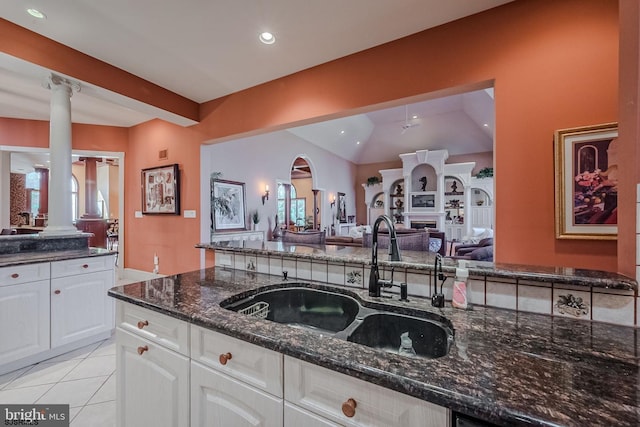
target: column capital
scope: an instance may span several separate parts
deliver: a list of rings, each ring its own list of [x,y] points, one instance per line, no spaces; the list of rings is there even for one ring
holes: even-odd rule
[[[72,96],[73,92],[78,92],[81,90],[81,86],[79,82],[73,81],[52,73],[46,79],[42,86],[47,89],[53,90],[59,88],[65,88],[68,90],[69,96]]]

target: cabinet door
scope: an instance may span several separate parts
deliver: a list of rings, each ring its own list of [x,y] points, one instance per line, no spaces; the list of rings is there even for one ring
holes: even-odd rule
[[[328,420],[289,403],[285,401],[284,408],[284,427],[297,427],[301,426],[308,427],[339,427],[341,426]]]
[[[283,400],[247,385],[242,382],[227,376],[193,361],[191,367],[191,395],[192,399],[191,418],[193,427],[274,427],[283,425]]]
[[[49,349],[50,345],[49,336],[49,318],[50,314],[49,299],[49,279],[35,282],[0,287],[0,365],[14,361]]]
[[[156,344],[116,328],[116,390],[117,426],[122,427],[138,427],[142,426],[167,427],[189,427],[189,359]]]
[[[51,279],[51,346],[55,347],[76,341],[112,329],[114,321],[113,299],[107,296],[107,291],[113,284],[113,270]]]

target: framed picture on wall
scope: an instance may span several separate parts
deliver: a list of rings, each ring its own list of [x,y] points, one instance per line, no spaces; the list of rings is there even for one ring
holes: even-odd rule
[[[557,239],[582,239],[615,240],[617,236],[618,170],[617,147],[617,138],[618,134],[617,123],[606,124],[559,130],[555,132],[554,150],[555,158],[556,235]]]
[[[213,231],[239,231],[246,230],[246,213],[245,184],[241,182],[230,181],[226,180],[212,180],[212,197]]]
[[[142,187],[142,214],[161,214],[180,215],[180,187],[179,164],[173,164],[165,166],[143,169],[141,173]]]
[[[345,193],[341,193],[339,192],[337,193],[338,197],[338,218],[341,224],[342,223],[346,223],[347,221],[346,208],[346,197]]]

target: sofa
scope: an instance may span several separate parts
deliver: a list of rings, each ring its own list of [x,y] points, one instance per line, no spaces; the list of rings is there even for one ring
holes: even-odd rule
[[[363,243],[362,242],[363,233],[367,232],[371,232],[371,227],[367,225],[359,225],[361,226],[351,227],[348,236],[328,236],[325,243],[329,245],[347,246],[358,247],[362,247]]]
[[[437,252],[444,256],[446,252],[446,246],[445,233],[438,231],[431,231],[411,229],[401,229],[396,231],[396,237],[399,249],[403,250],[431,252]],[[378,235],[378,248],[388,248],[390,240],[388,232],[380,232]],[[372,234],[366,232],[363,236],[363,247],[371,247],[373,238]]]
[[[455,258],[462,259],[468,259],[482,261],[493,261],[493,238],[485,238],[474,244],[463,244],[455,247]]]

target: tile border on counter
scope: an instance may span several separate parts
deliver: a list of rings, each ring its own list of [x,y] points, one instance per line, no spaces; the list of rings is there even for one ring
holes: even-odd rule
[[[640,316],[640,299],[633,290],[577,285],[546,280],[536,280],[530,276],[525,279],[502,276],[495,278],[475,271],[467,281],[468,300],[473,305],[483,306],[569,318],[628,326],[639,326],[637,320]],[[370,272],[369,265],[357,262],[339,262],[280,253],[243,253],[227,248],[216,251],[216,266],[281,276],[285,270],[289,279],[310,281],[340,286],[366,289]],[[394,266],[394,283],[407,282],[410,296],[428,298],[432,295],[433,285],[432,270]],[[451,300],[454,273],[445,270],[446,279],[443,289],[447,302]],[[390,265],[382,265],[380,271],[384,278],[390,277]],[[389,294],[398,293],[395,289]]]

